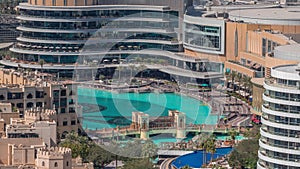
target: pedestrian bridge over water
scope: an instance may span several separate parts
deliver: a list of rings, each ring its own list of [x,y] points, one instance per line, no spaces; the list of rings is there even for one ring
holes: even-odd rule
[[[215,125],[186,125],[186,117],[185,113],[180,112],[176,110],[169,110],[169,116],[165,117],[157,117],[155,118],[151,117],[147,114],[140,112],[132,112],[132,122],[130,126],[121,127],[105,129],[97,130],[85,130],[89,135],[97,138],[98,139],[108,139],[116,137],[125,138],[126,136],[137,137],[144,139],[148,139],[150,135],[165,134],[171,134],[178,139],[182,139],[186,137],[186,133],[190,132],[199,133],[204,133],[202,132],[211,133],[218,133],[227,134],[229,130],[225,127],[218,127]]]

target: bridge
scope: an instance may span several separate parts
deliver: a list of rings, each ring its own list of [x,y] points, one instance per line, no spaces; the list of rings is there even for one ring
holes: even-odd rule
[[[190,132],[199,133],[217,133],[228,134],[228,128],[224,127],[216,127],[216,125],[186,125],[186,117],[185,113],[180,112],[176,110],[169,110],[169,116],[166,117],[150,118],[149,115],[141,112],[132,112],[132,122],[130,126],[111,128],[108,129],[106,128],[99,130],[86,130],[87,134],[96,138],[101,139],[108,139],[116,137],[119,138],[124,138],[128,136],[138,137],[142,139],[148,139],[151,135],[164,134],[171,134],[178,139],[182,139],[186,137],[186,133]]]

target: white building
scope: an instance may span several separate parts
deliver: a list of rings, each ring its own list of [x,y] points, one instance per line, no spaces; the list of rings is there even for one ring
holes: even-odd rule
[[[259,159],[257,168],[260,169],[268,168],[281,169],[300,169],[300,104],[300,65],[294,65],[278,66],[271,69],[271,78],[265,80],[264,87],[266,89],[263,97],[264,103],[262,107],[263,116],[262,116],[261,138],[259,142],[260,148],[258,152]]]

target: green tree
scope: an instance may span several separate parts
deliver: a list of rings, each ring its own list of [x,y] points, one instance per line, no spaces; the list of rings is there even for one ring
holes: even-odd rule
[[[248,139],[241,141],[235,148],[229,156],[229,160],[228,161],[231,167],[238,168],[245,168],[256,169],[256,164],[258,160],[259,139],[260,137],[260,126],[258,125],[254,125],[254,128],[253,126],[252,130],[246,132],[245,135]]]
[[[125,160],[124,167],[123,165],[122,169],[153,169],[154,167],[152,162],[147,159],[131,159],[126,161]]]
[[[88,156],[91,146],[92,148],[91,143],[88,139],[87,137],[81,136],[74,132],[68,133],[64,141],[62,141],[59,145],[62,147],[67,147],[71,149],[72,151],[72,158],[75,158],[79,156],[82,157],[83,161],[84,161],[88,160],[85,158]]]
[[[92,145],[94,146],[91,146],[89,153],[87,157],[87,160],[91,162],[93,162],[95,168],[100,168],[104,169],[105,166],[114,160],[115,155],[105,150],[99,146],[95,144]]]
[[[258,140],[254,139],[248,139],[242,141],[238,144],[230,155],[229,158],[229,163],[231,167],[238,168],[249,168],[254,169],[256,168],[256,164],[258,160],[258,150],[259,146],[258,144]]]
[[[144,144],[142,146],[142,151],[141,153],[142,157],[147,158],[150,160],[151,160],[151,158],[155,156],[156,154],[157,156],[157,151],[158,149],[156,145],[154,144],[152,140],[146,140]]]

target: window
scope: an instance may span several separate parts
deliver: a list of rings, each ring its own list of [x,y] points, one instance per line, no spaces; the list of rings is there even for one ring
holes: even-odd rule
[[[63,126],[67,126],[68,124],[68,122],[67,121],[63,121]]]
[[[265,57],[266,53],[266,49],[267,41],[264,37],[262,40],[262,56]]]
[[[45,166],[45,162],[43,160],[42,162],[42,166]]]
[[[58,167],[58,163],[56,161],[54,164],[54,167]]]
[[[64,0],[64,6],[67,6],[67,0]]]
[[[72,120],[71,123],[71,125],[76,125],[76,120]]]
[[[61,92],[61,96],[66,96],[66,90],[62,90]]]
[[[69,166],[69,162],[67,160],[66,165],[67,166]]]

